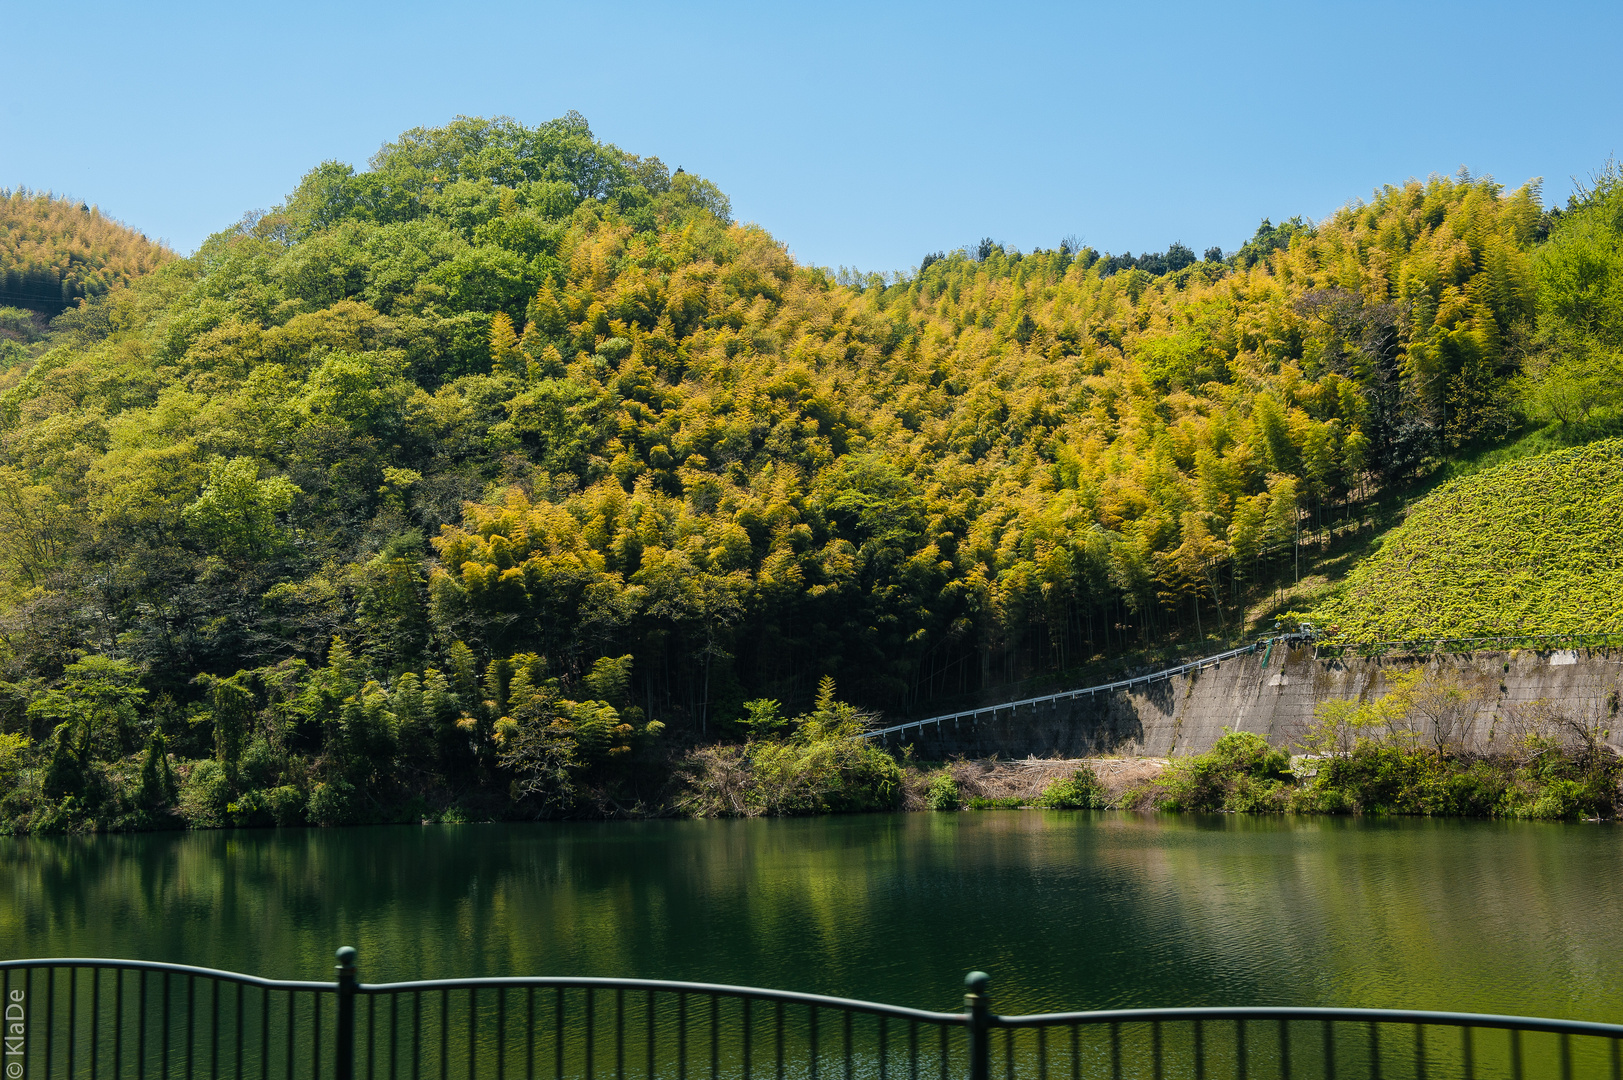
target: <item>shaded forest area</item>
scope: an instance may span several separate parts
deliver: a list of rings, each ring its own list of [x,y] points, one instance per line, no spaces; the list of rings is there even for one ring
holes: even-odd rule
[[[99,208],[47,193],[0,188],[0,306],[33,310],[53,316],[84,299],[101,296],[132,281],[174,257],[170,250],[100,213]]]
[[[285,203],[62,313],[47,334],[12,332],[0,411],[0,705],[5,816],[18,828],[142,827],[182,818],[195,824],[388,820],[418,815],[643,812],[669,804],[681,752],[700,743],[798,739],[806,753],[865,709],[902,712],[1098,659],[1240,635],[1247,607],[1293,564],[1299,539],[1427,476],[1447,460],[1544,424],[1571,442],[1611,428],[1622,396],[1590,357],[1616,357],[1617,186],[1609,173],[1562,212],[1545,212],[1537,191],[1464,175],[1388,187],[1318,223],[1265,224],[1241,251],[1113,257],[1069,244],[1024,254],[991,242],[927,259],[916,272],[842,285],[826,270],[798,265],[762,227],[734,222],[724,193],[698,176],[599,142],[576,114],[536,127],[473,118],[404,134],[359,171],[332,161],[313,169]],[[830,769],[889,775],[878,763],[834,758]]]

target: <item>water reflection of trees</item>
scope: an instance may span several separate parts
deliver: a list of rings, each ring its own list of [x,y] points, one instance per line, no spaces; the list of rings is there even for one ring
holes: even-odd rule
[[[964,969],[980,966],[996,974],[996,1004],[1007,1010],[1203,1003],[1328,1003],[1532,1012],[1600,1019],[1620,1014],[1619,867],[1617,836],[1609,827],[1447,822],[1057,815],[1001,812],[778,821],[405,828],[30,838],[1,846],[0,945],[7,955],[135,955],[305,978],[328,971],[335,943],[357,944],[369,979],[488,973],[616,974],[752,982],[952,1008]]]

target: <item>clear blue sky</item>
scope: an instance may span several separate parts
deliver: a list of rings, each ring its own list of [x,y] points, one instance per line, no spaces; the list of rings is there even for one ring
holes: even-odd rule
[[[95,4],[0,3],[8,90],[0,110],[0,185],[51,189],[82,198],[185,252],[250,209],[274,206],[314,164],[331,157],[358,165],[400,131],[464,115],[508,115],[532,124],[577,108],[602,139],[712,178],[731,196],[737,217],[763,224],[807,262],[875,270],[910,268],[926,252],[992,237],[1027,250],[1073,234],[1106,251],[1161,250],[1171,241],[1236,248],[1263,217],[1323,216],[1383,183],[1466,167],[1513,185],[1543,175],[1547,202],[1559,201],[1621,146],[1623,4],[1426,4],[769,4]]]

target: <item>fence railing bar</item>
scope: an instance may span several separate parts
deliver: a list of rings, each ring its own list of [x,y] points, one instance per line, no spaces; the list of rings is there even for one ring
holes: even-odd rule
[[[477,1073],[477,987],[468,987],[468,1023],[467,1027],[468,1035],[468,1080],[475,1080]]]
[[[677,1029],[678,1045],[678,1080],[686,1080],[687,1036],[687,994],[683,992],[678,995]]]
[[[745,998],[740,1001],[741,1019],[742,1049],[741,1062],[743,1080],[752,1080],[752,1038],[753,1032],[751,999]],[[886,1080],[885,1071],[883,1037],[883,1018],[881,1018],[879,1080]],[[623,1073],[617,1080],[624,1080]]]
[[[962,1013],[938,1012],[857,999],[734,985],[658,980],[603,978],[579,978],[540,976],[445,979],[373,984],[356,983],[357,994],[380,994],[422,990],[458,989],[473,987],[492,989],[500,986],[575,989],[622,989],[742,997],[807,1005],[940,1023],[962,1023]],[[310,985],[329,991],[333,989],[331,982]],[[1049,1014],[1057,1017],[1071,1014]]]
[[[563,1080],[564,1075],[565,999],[565,994],[563,986],[558,986],[555,991],[554,1014],[555,1027],[554,1046],[554,1072],[555,1080]]]
[[[186,1015],[184,1031],[185,1045],[185,1080],[192,1080],[193,1076],[195,1041],[194,1029],[196,988],[196,975],[188,975],[186,982]]]
[[[135,1035],[136,1039],[136,1080],[144,1080],[146,1073],[146,1033],[148,1018],[147,972],[137,972],[136,1013]],[[116,1036],[120,1060],[122,1055],[122,1038]],[[119,988],[122,992],[123,982],[121,970]],[[121,1071],[118,1075],[122,1077]],[[7,975],[9,981],[9,971]]]
[[[449,1001],[450,989],[443,989],[440,995],[440,1016],[439,1031],[440,1041],[439,1050],[440,1080],[448,1080],[449,1070]]]
[[[585,994],[585,1021],[584,1040],[585,1072],[586,1080],[593,1080],[595,1073],[595,1059],[594,1055],[595,1043],[595,995],[592,988],[587,988]]]
[[[889,1080],[888,1073],[888,1041],[887,1018],[881,1015],[877,1020],[878,1054],[878,1080]],[[747,1069],[744,1080],[749,1080]]]
[[[649,989],[646,994],[646,1040],[647,1076],[651,1079],[655,1077],[656,1059],[656,1009],[655,990]],[[780,1075],[781,1073],[781,1006],[780,1008],[779,1028],[780,1032]]]
[[[390,995],[389,1042],[389,1063],[388,1080],[398,1080],[399,1036],[399,995]]]
[[[165,971],[161,973],[162,989],[160,1017],[161,1021],[161,1049],[160,1053],[161,1075],[167,1080],[172,1076],[169,1066],[169,1056],[171,1036],[171,994],[172,972]]]
[[[219,1074],[219,1047],[220,1025],[219,1009],[220,997],[220,982],[211,980],[210,1029],[210,1075],[218,1080]]]
[[[98,1045],[100,1004],[99,999],[99,969],[93,969],[89,972],[91,981],[90,994],[91,999],[88,1024],[89,1058],[89,1076],[94,1080],[98,1065]],[[70,1069],[67,1075],[71,1077],[75,1074]],[[78,994],[76,990],[73,996],[76,1001]],[[72,1041],[77,1041],[75,1036]]]
[[[496,1062],[497,1080],[505,1080],[506,1044],[506,1001],[507,997],[506,988],[499,988],[497,992],[497,1055]]]
[[[117,1021],[114,1025],[112,1072],[115,1080],[123,1080],[123,1036],[125,1011],[123,994],[124,978],[124,971],[121,969],[115,972],[114,989],[114,1015]],[[7,982],[9,985],[9,972],[7,972]]]
[[[1107,1023],[1114,1019],[1128,1022],[1247,1019],[1252,1020],[1275,1019],[1323,1020],[1354,1023],[1395,1023],[1458,1027],[1465,1026],[1623,1038],[1623,1025],[1575,1020],[1419,1010],[1273,1006],[1212,1006],[1095,1011],[990,1017],[993,1026],[1020,1027],[1050,1026],[1077,1023]]]
[[[224,970],[169,963],[111,958],[74,958],[57,958],[16,959],[0,961],[0,970],[20,970],[71,967],[91,967],[116,968],[128,971],[166,972],[210,978],[276,989],[307,990],[324,993],[335,993],[335,984],[331,982],[268,979]],[[435,982],[430,984],[437,987],[439,983]]]
[[[70,967],[68,971],[68,1018],[67,1025],[66,1074],[69,1078],[74,1076],[75,1052],[77,1040],[77,1008],[78,986],[78,967]]]
[[[843,1040],[844,1080],[854,1080],[853,1051],[853,1033],[852,1028],[853,1014],[846,1011],[843,1015]]]
[[[46,996],[44,1074],[45,1080],[51,1080],[51,1069],[53,1044],[52,1037],[54,1030],[55,987],[56,968],[52,966],[46,969]]]
[[[313,1080],[320,1080],[322,1059],[320,1050],[321,1044],[321,998],[317,995],[311,995],[312,1026],[312,1041],[311,1045],[312,1061],[312,1074]]]
[[[296,1004],[296,991],[289,989],[287,993],[287,1022],[285,1036],[285,1053],[284,1066],[287,1080],[293,1080],[295,1069],[295,1036],[297,1009]]]
[[[720,1014],[719,995],[711,994],[710,1000],[710,1080],[719,1080],[720,1072]],[[850,1014],[846,1014],[848,1023]]]

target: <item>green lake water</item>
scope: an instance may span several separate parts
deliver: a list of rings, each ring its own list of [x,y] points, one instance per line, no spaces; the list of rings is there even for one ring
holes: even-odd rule
[[[1001,1012],[1164,1005],[1271,1004],[1411,1007],[1547,1015],[1618,1022],[1623,1016],[1623,831],[1608,825],[1065,814],[1028,811],[864,816],[804,820],[433,826],[29,838],[0,840],[0,955],[129,957],[183,962],[285,978],[328,978],[336,945],[358,946],[364,980],[534,974],[654,977],[760,985],[957,1009],[966,969],[992,972],[994,1006]]]

